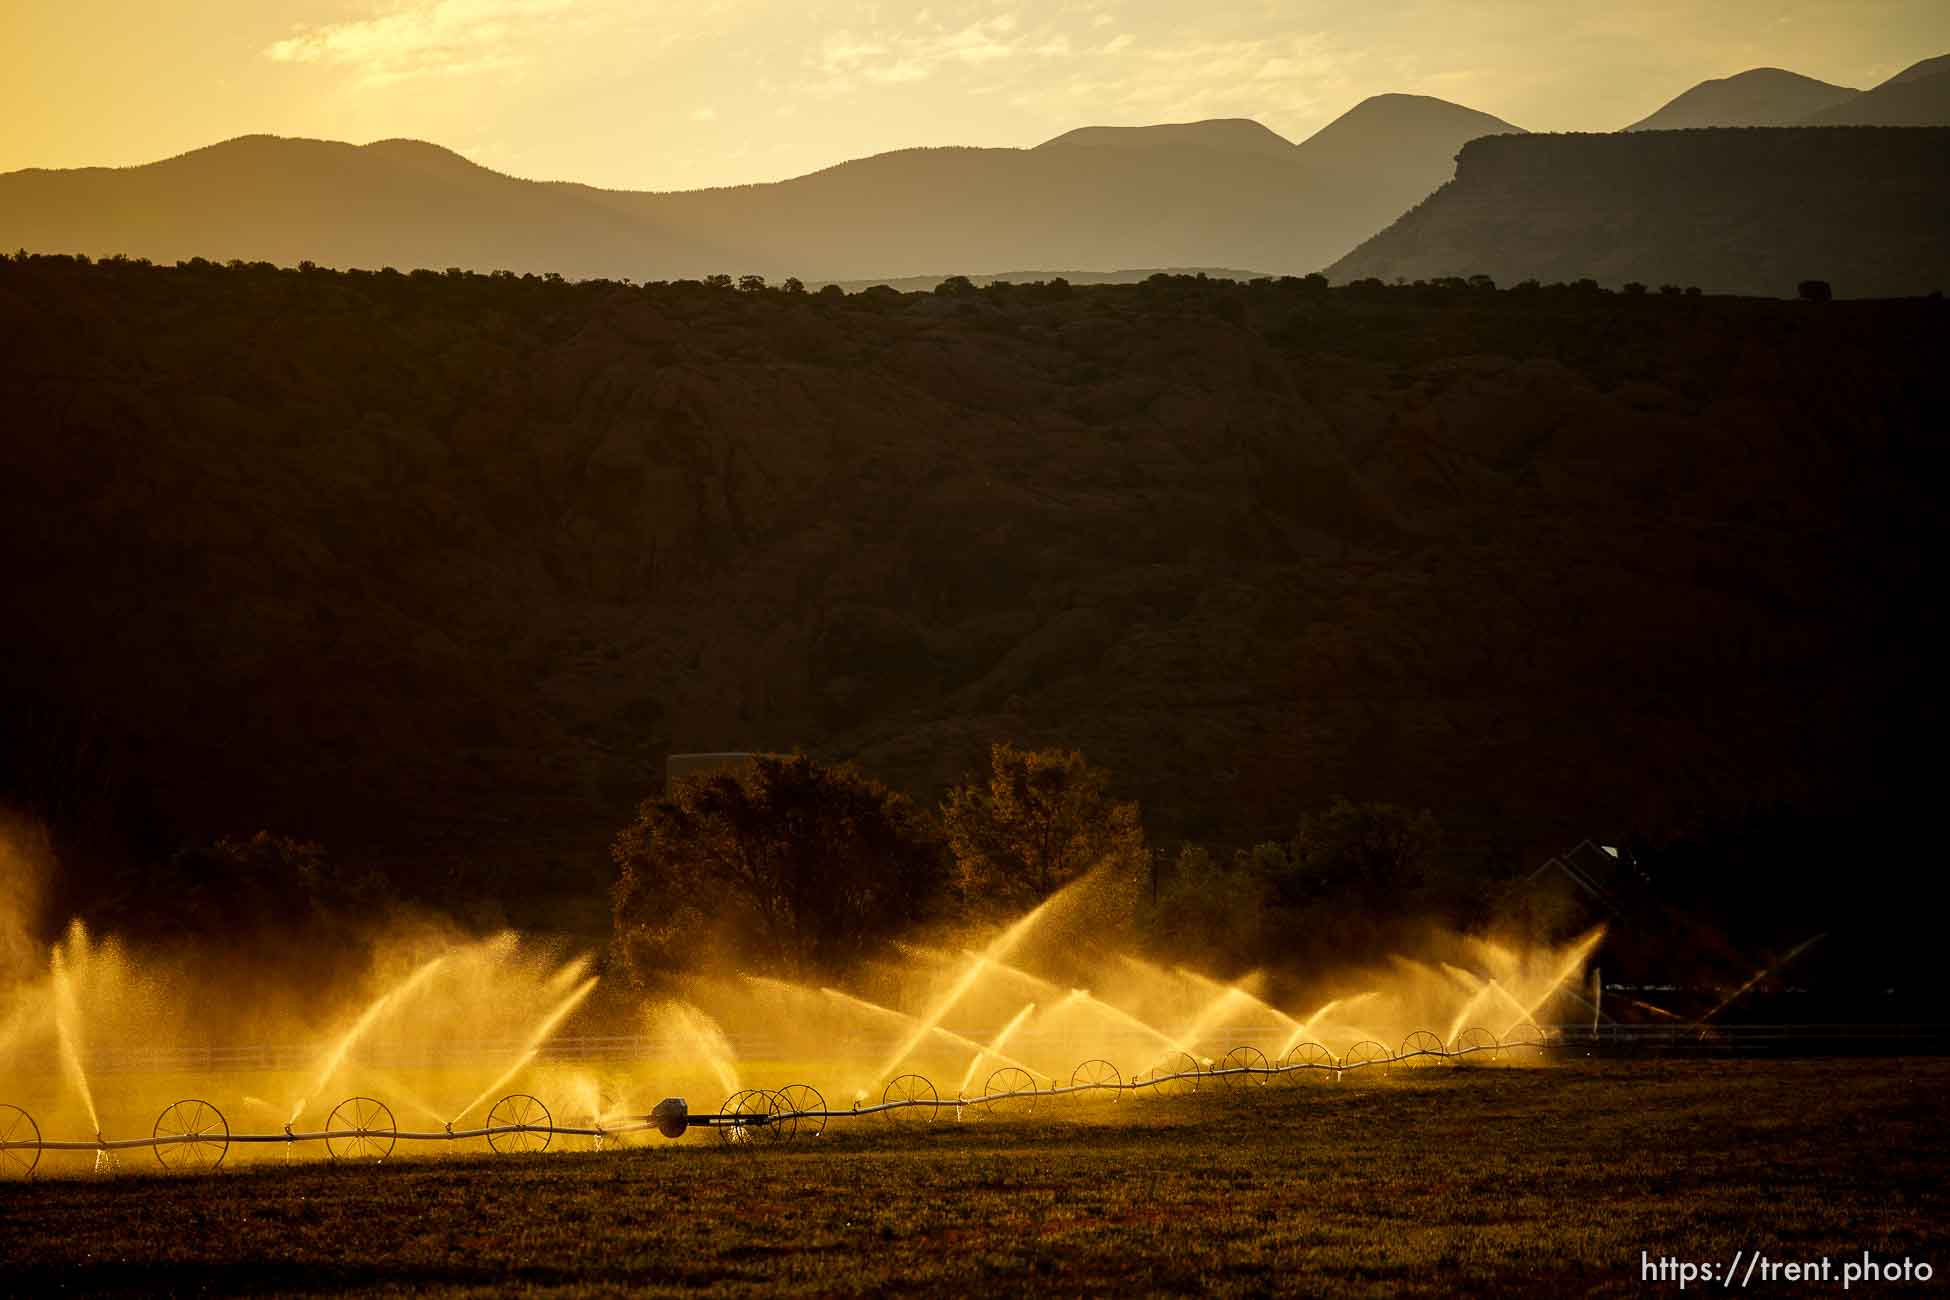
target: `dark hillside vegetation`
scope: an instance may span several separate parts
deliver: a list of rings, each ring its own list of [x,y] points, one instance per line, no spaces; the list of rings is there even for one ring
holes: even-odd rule
[[[1592,278],[1614,289],[1629,283],[1695,285],[1714,292],[1790,297],[1803,279],[1827,280],[1839,297],[1922,295],[1950,287],[1950,128],[1800,127],[1487,137],[1471,142],[1458,154],[1456,178],[1328,269],[1333,279],[1417,279],[1485,274],[1504,284]]]
[[[1395,289],[1189,280],[843,296],[500,277],[360,274],[33,259],[0,261],[0,626],[2,797],[55,823],[77,905],[116,861],[158,860],[186,843],[267,829],[388,875],[401,894],[603,929],[610,839],[661,781],[666,751],[794,748],[842,758],[930,803],[1000,741],[1080,747],[1140,803],[1154,844],[1278,840],[1337,794],[1432,810],[1467,865],[1505,871],[1590,836],[1658,835],[1780,802],[1893,835],[1936,727],[1938,639],[1929,613],[1946,310],[1940,301],[1800,303],[1431,285]]]

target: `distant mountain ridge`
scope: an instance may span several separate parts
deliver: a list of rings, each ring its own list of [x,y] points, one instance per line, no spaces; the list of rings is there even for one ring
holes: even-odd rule
[[[1803,279],[1828,280],[1839,297],[1921,296],[1950,285],[1950,128],[1857,128],[1843,130],[1803,127],[1495,137],[1471,142],[1459,156],[1456,179],[1328,270],[1331,279],[1418,279],[1485,274],[1505,285],[1525,280],[1694,285],[1715,292],[1787,297]]]
[[[1191,145],[1198,147],[1267,157],[1286,158],[1296,147],[1293,142],[1252,119],[1214,119],[1197,122],[1123,127],[1095,126],[1076,128],[1034,147],[1038,150],[1078,148],[1103,148],[1146,150]]]
[[[1808,125],[1950,126],[1950,54],[1921,61],[1861,95],[1810,116]]]
[[[1812,114],[1851,100],[1863,93],[1858,89],[1835,85],[1777,68],[1757,68],[1726,78],[1705,81],[1678,96],[1651,115],[1623,129],[1632,131],[1734,126],[1785,126],[1799,123]]]
[[[1867,91],[1834,85],[1778,68],[1756,68],[1728,77],[1704,81],[1684,92],[1647,117],[1623,129],[1627,132],[1721,127],[1869,125],[1882,126],[1950,126],[1950,54],[1920,61]]]
[[[1520,130],[1486,114],[1425,97],[1388,95],[1367,100],[1299,145],[1242,118],[1135,128],[1086,127],[1028,149],[916,148],[859,159],[778,183],[678,192],[631,192],[505,177],[435,145],[394,139],[363,146],[252,135],[137,168],[18,172],[0,177],[0,246],[173,261],[194,257],[348,266],[558,272],[572,278],[685,278],[725,271],[822,281],[995,271],[1010,267],[1238,266],[1278,273],[1310,273],[1341,255],[1449,178],[1457,149],[1482,133]]]

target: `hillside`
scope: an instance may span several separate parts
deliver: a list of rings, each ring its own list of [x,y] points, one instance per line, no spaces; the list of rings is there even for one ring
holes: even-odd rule
[[[1476,135],[1512,128],[1486,115],[1421,97],[1383,96],[1365,102],[1298,147],[1256,123],[1233,120],[1138,128],[1084,128],[1031,149],[917,149],[877,155],[776,184],[652,194],[523,181],[493,173],[435,146],[397,140],[367,146],[250,136],[140,168],[16,172],[0,177],[0,247],[178,261],[192,257],[347,267],[506,269],[587,278],[665,279],[751,273],[821,282],[1054,267],[1099,271],[1148,266],[1238,266],[1305,274],[1335,259],[1449,178],[1457,148]]]
[[[1687,90],[1645,118],[1623,129],[1629,131],[1689,129],[1716,127],[1783,126],[1798,124],[1813,114],[1847,102],[1862,94],[1858,89],[1830,84],[1777,68],[1757,68],[1726,78],[1708,80]]]
[[[998,739],[1079,745],[1142,802],[1158,842],[1251,843],[1341,793],[1433,809],[1466,862],[1506,870],[1589,835],[1648,834],[1775,799],[1866,817],[1923,780],[1913,747],[1938,728],[1924,681],[1940,651],[1921,593],[1935,529],[1936,382],[1950,324],[1940,303],[1802,305],[1686,298],[1198,282],[849,298],[475,277],[354,275],[0,260],[0,548],[17,560],[0,579],[0,799],[51,818],[68,848],[62,886],[88,900],[102,862],[259,826],[309,838],[459,909],[570,907],[566,922],[602,927],[608,840],[675,751],[808,746],[933,797]]]
[[[1465,147],[1454,180],[1328,270],[1335,281],[1373,277],[1386,280],[1486,274],[1501,283],[1595,279],[1603,284],[1696,285],[1712,292],[1791,296],[1802,279],[1828,279],[1838,295],[1861,297],[1925,294],[1950,284],[1950,130],[1793,128],[1487,138]]]
[[[354,266],[509,268],[584,277],[626,275],[655,261],[723,264],[734,259],[720,243],[658,226],[648,215],[620,213],[583,187],[538,184],[496,174],[440,147],[405,139],[360,145],[250,135],[147,166],[66,171],[29,170],[0,176],[0,248],[105,255],[118,252],[169,262],[195,257]]]
[[[1920,62],[1861,95],[1811,115],[1806,122],[1811,125],[1946,126],[1950,126],[1950,54]]]

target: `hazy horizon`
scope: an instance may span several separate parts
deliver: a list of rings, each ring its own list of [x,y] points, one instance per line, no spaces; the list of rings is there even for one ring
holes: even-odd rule
[[[1535,5],[1495,0],[1466,15],[1427,0],[1383,6],[1226,4],[1188,16],[1156,0],[1081,0],[1043,10],[988,2],[917,5],[824,4],[786,12],[744,0],[689,7],[679,16],[615,0],[217,0],[191,19],[90,0],[61,5],[32,0],[0,17],[0,34],[16,56],[0,101],[14,128],[0,145],[0,170],[138,165],[255,132],[360,142],[405,136],[440,143],[498,172],[626,189],[684,189],[782,179],[887,150],[926,145],[1031,146],[1074,127],[1248,117],[1297,142],[1370,95],[1397,92],[1438,96],[1534,130],[1619,130],[1700,81],[1767,65],[1862,89],[1950,46],[1950,9],[1910,0],[1845,5],[1738,0],[1709,10],[1668,1],[1621,12],[1586,7],[1540,26]]]

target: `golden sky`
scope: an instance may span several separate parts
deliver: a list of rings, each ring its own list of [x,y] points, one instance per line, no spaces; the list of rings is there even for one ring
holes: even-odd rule
[[[657,190],[775,179],[891,148],[941,144],[1030,145],[1076,126],[1246,116],[1299,139],[1371,93],[1402,91],[1442,96],[1535,130],[1611,130],[1635,121],[1699,80],[1766,65],[1864,88],[1923,58],[1950,52],[1950,0],[1173,0],[940,0],[916,4],[823,0],[0,0],[0,169],[136,164],[254,131],[366,142],[400,135],[443,143],[492,168],[522,176]]]

